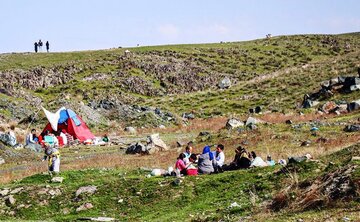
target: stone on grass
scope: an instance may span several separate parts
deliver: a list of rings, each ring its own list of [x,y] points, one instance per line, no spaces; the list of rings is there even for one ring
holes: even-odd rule
[[[220,81],[218,85],[219,88],[222,89],[226,89],[231,87],[231,80],[227,77],[226,77]]]
[[[63,177],[53,177],[51,180],[51,182],[56,183],[62,183],[64,179]]]
[[[97,191],[97,187],[93,185],[88,186],[80,187],[76,192],[76,197],[77,197],[82,194],[85,193],[89,194],[93,194]]]
[[[9,193],[12,194],[16,194],[20,192],[20,191],[24,189],[23,187],[19,187],[17,188],[16,188]]]
[[[132,134],[136,134],[137,132],[135,128],[130,126],[129,127],[125,127],[125,131],[131,133]]]
[[[76,209],[76,212],[78,212],[86,210],[93,208],[93,207],[92,203],[85,203],[83,204]]]
[[[244,126],[244,123],[241,121],[237,119],[233,118],[232,118],[228,120],[226,124],[226,128],[230,130],[230,129],[234,129]]]
[[[285,123],[290,125],[294,123],[293,122],[292,120],[286,120],[286,122]]]
[[[0,196],[5,196],[9,194],[10,190],[11,189],[5,189],[0,191]]]
[[[0,165],[5,164],[5,160],[1,157],[0,158]]]
[[[5,200],[5,202],[7,206],[11,206],[15,204],[16,200],[13,196],[14,195],[9,195]]]
[[[79,218],[79,220],[90,221],[100,221],[102,222],[115,221],[115,218],[105,217],[95,217],[97,218],[91,217],[87,217],[83,218]]]
[[[159,134],[152,134],[152,135],[148,137],[148,141],[149,143],[154,145],[160,149],[160,151],[164,151],[168,150],[168,148],[164,141],[161,140]]]

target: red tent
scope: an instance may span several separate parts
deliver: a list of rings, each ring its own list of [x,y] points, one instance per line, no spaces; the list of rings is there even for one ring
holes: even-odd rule
[[[52,131],[56,131],[65,129],[68,133],[74,137],[74,139],[78,139],[81,143],[82,142],[88,139],[92,139],[95,138],[95,137],[82,119],[70,109],[60,108],[56,113],[52,113],[48,111],[43,108],[46,115],[49,121],[49,122],[44,129],[43,132],[47,130]]]

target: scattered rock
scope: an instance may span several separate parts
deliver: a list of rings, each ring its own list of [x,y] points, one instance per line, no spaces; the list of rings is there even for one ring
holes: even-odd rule
[[[263,123],[264,122],[260,120],[252,117],[249,117],[246,122],[245,125],[247,126],[251,125],[255,125],[259,123]]]
[[[176,142],[178,147],[182,147],[188,144],[187,143],[187,142],[183,140],[179,140]]]
[[[11,194],[16,194],[23,190],[25,188],[21,187],[17,187],[19,188],[16,188],[9,193]]]
[[[130,126],[129,127],[125,127],[125,131],[131,133],[132,134],[136,134],[137,132],[135,128]]]
[[[176,186],[180,186],[182,182],[183,182],[181,178],[177,178],[171,183]]]
[[[57,196],[61,195],[61,191],[58,189],[54,189],[56,190],[49,190],[48,193],[52,196]]]
[[[5,189],[0,191],[0,196],[5,196],[9,194],[10,190],[11,189]]]
[[[40,202],[39,205],[41,206],[45,206],[49,205],[49,204],[48,200],[44,200]]]
[[[63,214],[66,215],[70,213],[70,212],[69,208],[64,208],[62,211]]]
[[[5,160],[1,157],[0,158],[0,165],[5,164]]]
[[[305,142],[304,140],[301,144],[301,146],[309,146],[311,143],[311,141],[307,140]]]
[[[285,123],[290,125],[294,123],[293,122],[292,120],[286,120],[286,122]]]
[[[102,222],[115,221],[115,218],[105,217],[99,217],[95,218],[91,217],[87,217],[83,218],[79,218],[79,220],[90,221],[100,221]]]
[[[97,187],[92,185],[88,186],[80,187],[76,192],[76,197],[77,197],[81,194],[85,193],[90,194],[90,195],[95,193],[97,189]]]
[[[344,131],[347,132],[355,132],[360,131],[360,124],[355,124],[357,125],[349,125],[344,128]]]
[[[182,118],[189,119],[195,119],[195,115],[192,113],[183,113],[182,116]]]
[[[233,118],[232,118],[228,120],[225,127],[230,130],[230,129],[234,129],[244,126],[244,123],[241,121],[237,119]]]
[[[78,212],[86,210],[93,208],[93,207],[92,203],[85,203],[83,204],[76,209],[76,212]]]
[[[231,203],[232,204],[228,207],[232,208],[239,207],[241,206],[236,202],[235,202]]]
[[[360,161],[360,156],[353,156],[351,160],[352,161]]]
[[[161,129],[165,129],[166,127],[163,125],[159,125],[160,130]]]
[[[211,134],[209,132],[203,131],[199,133],[199,136],[210,136]]]
[[[56,183],[62,183],[64,179],[63,177],[53,177],[51,180],[51,182]]]
[[[146,154],[147,152],[147,147],[142,144],[143,143],[138,142],[138,143],[130,145],[126,150],[126,154]]]
[[[231,87],[231,80],[227,77],[226,77],[220,81],[218,85],[219,88],[222,89],[226,89]]]
[[[5,200],[5,202],[7,206],[11,206],[15,204],[16,200],[13,196],[14,195],[9,195]]]
[[[348,104],[347,109],[349,112],[360,109],[360,100],[355,100],[357,101],[353,101]]]
[[[261,106],[256,106],[255,109],[255,113],[258,113],[256,114],[261,113],[262,109]]]

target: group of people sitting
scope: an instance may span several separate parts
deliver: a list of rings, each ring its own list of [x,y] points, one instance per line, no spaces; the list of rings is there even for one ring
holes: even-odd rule
[[[44,148],[48,146],[53,147],[60,147],[65,146],[71,144],[74,140],[72,136],[65,130],[61,130],[54,132],[52,132],[48,130],[46,130],[39,135],[37,135],[36,129],[32,129],[30,134],[27,135],[26,140],[26,145],[25,147],[37,152],[42,152]]]
[[[193,147],[193,143],[189,142],[184,153],[181,153],[177,159],[175,166],[174,174],[178,176],[183,175],[189,175],[206,174],[219,173],[224,171],[228,171],[256,167],[275,166],[275,161],[271,159],[270,155],[267,156],[267,160],[265,161],[260,157],[256,155],[255,151],[248,152],[244,147],[240,146],[235,149],[235,156],[233,161],[229,164],[225,164],[224,144],[217,144],[215,151],[211,151],[211,146],[205,146],[201,154],[196,154],[192,153]]]

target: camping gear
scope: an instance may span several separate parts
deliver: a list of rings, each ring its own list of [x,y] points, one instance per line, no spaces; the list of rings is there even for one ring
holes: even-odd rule
[[[67,109],[64,107],[60,108],[56,113],[52,113],[44,108],[42,107],[46,116],[49,121],[49,122],[46,126],[43,131],[44,133],[46,130],[53,131],[64,130],[71,135],[74,139],[78,139],[81,142],[94,139],[95,137],[91,132],[84,121],[73,111],[71,109]]]

